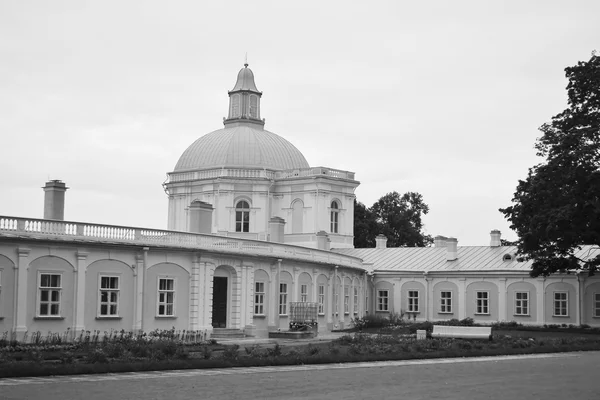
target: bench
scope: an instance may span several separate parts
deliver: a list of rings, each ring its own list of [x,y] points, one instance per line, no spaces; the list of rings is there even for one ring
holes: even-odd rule
[[[447,326],[433,325],[433,331],[430,337],[451,338],[476,339],[492,339],[492,327],[458,326]]]

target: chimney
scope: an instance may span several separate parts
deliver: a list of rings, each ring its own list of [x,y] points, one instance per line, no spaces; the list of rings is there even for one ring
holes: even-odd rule
[[[284,241],[284,232],[285,220],[282,218],[276,216],[269,219],[269,232],[270,242],[283,243]]]
[[[382,234],[378,234],[375,239],[376,243],[376,248],[378,249],[383,248],[387,248],[387,240],[388,240],[386,236]]]
[[[324,231],[320,231],[316,233],[317,241],[317,248],[321,250],[330,250],[330,240],[328,234]]]
[[[497,247],[501,246],[501,232],[498,230],[492,230],[490,233],[491,239],[490,243],[490,247]]]
[[[66,187],[65,183],[59,180],[52,180],[47,182],[43,188],[45,193],[44,202],[44,219],[60,220],[64,220],[64,215],[65,193],[68,188]]]
[[[198,233],[211,234],[212,222],[213,207],[208,203],[196,200],[190,204],[189,211],[189,231],[193,233]]]
[[[453,261],[457,259],[457,244],[458,240],[455,238],[447,238],[446,242],[447,246],[446,245],[447,251],[447,261]]]
[[[434,238],[434,247],[437,248],[445,248],[446,246],[446,242],[448,238],[444,237],[444,236],[439,235]]]

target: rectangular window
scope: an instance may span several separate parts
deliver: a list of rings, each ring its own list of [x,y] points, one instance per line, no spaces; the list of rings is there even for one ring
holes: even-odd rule
[[[255,282],[255,293],[254,310],[254,314],[257,315],[264,315],[264,306],[265,290],[265,286],[264,282]]]
[[[120,291],[119,282],[119,276],[100,276],[99,301],[99,316],[118,316]]]
[[[325,286],[323,285],[319,285],[318,288],[318,314],[323,315],[324,313],[325,293]]]
[[[38,316],[56,317],[60,317],[60,306],[62,286],[61,285],[62,278],[61,274],[56,274],[42,273],[39,275],[38,300]]]
[[[443,291],[441,292],[440,303],[440,313],[452,313],[452,292],[450,291]]]
[[[0,318],[2,315],[2,305],[1,301],[2,297],[2,272],[0,269]]]
[[[300,287],[300,301],[303,302],[307,302],[308,298],[308,285],[306,284],[302,284]]]
[[[350,294],[350,289],[348,285],[344,286],[344,314],[348,315],[350,312],[349,304]]]
[[[476,292],[476,314],[489,314],[489,292],[485,291],[480,291]]]
[[[529,292],[515,292],[515,315],[520,315],[525,316],[529,315]]]
[[[174,278],[159,278],[158,283],[158,305],[157,316],[175,316],[174,309],[175,283]]]
[[[334,305],[335,315],[338,315],[339,311],[339,292],[338,294],[336,290],[334,297]]]
[[[554,316],[568,316],[568,292],[554,292]]]
[[[408,293],[408,312],[419,312],[419,291],[415,290],[409,290]]]
[[[600,293],[595,293],[594,296],[594,317],[600,317]]]
[[[353,298],[353,312],[354,314],[358,314],[358,298],[359,300],[358,293],[358,288],[356,287],[354,287]]]
[[[365,313],[368,313],[369,311],[369,297],[367,296],[365,296]]]
[[[377,311],[389,311],[389,291],[387,290],[378,290],[377,293]]]
[[[280,283],[279,306],[279,314],[282,315],[287,315],[287,283]]]

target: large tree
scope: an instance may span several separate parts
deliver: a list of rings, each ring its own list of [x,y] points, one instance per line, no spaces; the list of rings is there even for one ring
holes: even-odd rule
[[[518,235],[518,253],[525,258],[533,261],[531,276],[537,276],[582,269],[593,275],[600,264],[600,256],[591,257],[587,254],[576,256],[582,245],[600,246],[600,56],[593,53],[590,60],[565,69],[568,80],[568,108],[552,118],[551,122],[543,125],[540,129],[543,134],[536,142],[537,153],[546,160],[531,168],[526,179],[519,182],[510,207],[500,209]]]
[[[380,198],[371,208],[366,208],[362,203],[356,202],[355,207],[355,236],[354,243],[355,247],[375,247],[375,236],[382,234],[388,238],[388,247],[424,247],[434,242],[431,236],[423,233],[422,215],[429,213],[429,206],[425,203],[421,194],[414,192],[408,192],[402,195],[394,191]]]

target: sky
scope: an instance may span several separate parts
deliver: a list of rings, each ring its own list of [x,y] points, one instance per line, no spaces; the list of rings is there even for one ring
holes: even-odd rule
[[[43,218],[43,184],[49,179],[59,179],[67,183],[65,220],[167,229],[167,199],[162,184],[184,150],[200,136],[221,128],[228,105],[227,91],[232,89],[246,55],[262,96],[261,109],[266,129],[287,139],[302,152],[310,165],[353,171],[361,183],[356,192],[357,200],[369,206],[388,192],[420,192],[431,210],[424,218],[426,234],[456,237],[461,245],[489,245],[491,229],[501,229],[503,239],[517,239],[498,208],[509,206],[519,179],[525,179],[528,169],[542,160],[535,156],[534,145],[540,126],[567,107],[564,68],[589,59],[593,50],[600,50],[600,2],[596,1],[324,1],[176,1],[136,0],[60,1],[0,0],[0,215]]]

